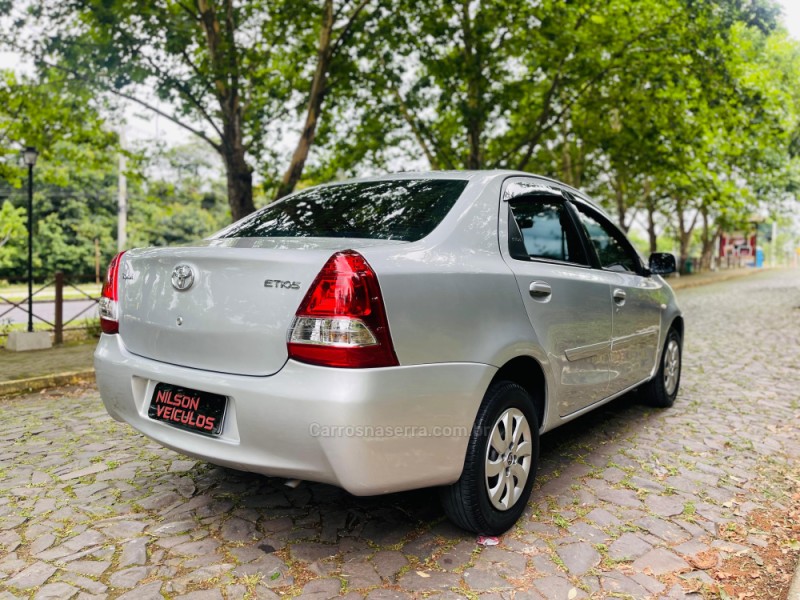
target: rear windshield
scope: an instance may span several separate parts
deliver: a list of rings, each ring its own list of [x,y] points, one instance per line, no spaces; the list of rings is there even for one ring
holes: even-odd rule
[[[418,179],[352,183],[307,189],[285,200],[268,206],[218,233],[214,238],[273,237],[332,237],[388,239],[404,241],[416,241],[429,234],[450,210],[468,183],[464,180]]]

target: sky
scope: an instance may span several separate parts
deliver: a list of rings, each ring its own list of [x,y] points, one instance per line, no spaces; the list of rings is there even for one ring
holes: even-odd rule
[[[779,4],[783,7],[785,23],[789,32],[795,39],[800,40],[800,0],[779,0]]]

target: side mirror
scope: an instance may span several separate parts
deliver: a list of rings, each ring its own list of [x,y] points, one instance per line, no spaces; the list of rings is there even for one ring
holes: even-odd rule
[[[669,274],[677,271],[675,256],[669,253],[652,253],[649,258],[649,269],[652,274],[663,275]]]

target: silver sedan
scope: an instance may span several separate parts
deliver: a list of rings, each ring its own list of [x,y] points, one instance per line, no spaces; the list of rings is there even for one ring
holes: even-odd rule
[[[661,276],[676,268],[672,255],[654,254],[645,262],[610,218],[581,192],[550,179],[509,171],[412,173],[356,180],[309,188],[270,205],[198,243],[182,247],[137,249],[116,256],[109,267],[101,305],[102,336],[95,355],[98,386],[108,412],[170,449],[220,465],[287,479],[331,483],[360,496],[438,485],[445,512],[458,526],[484,534],[497,534],[510,528],[525,508],[536,474],[540,435],[635,388],[651,406],[669,407],[679,392],[683,320],[673,294]]]

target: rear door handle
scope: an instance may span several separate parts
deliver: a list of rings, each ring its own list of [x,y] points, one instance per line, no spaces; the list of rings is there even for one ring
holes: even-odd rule
[[[624,306],[626,299],[626,293],[623,289],[616,288],[613,292],[613,298],[615,303],[619,306]]]
[[[529,288],[529,292],[531,296],[535,299],[540,300],[545,300],[550,298],[552,294],[552,288],[548,283],[540,281],[535,281],[530,284]]]

